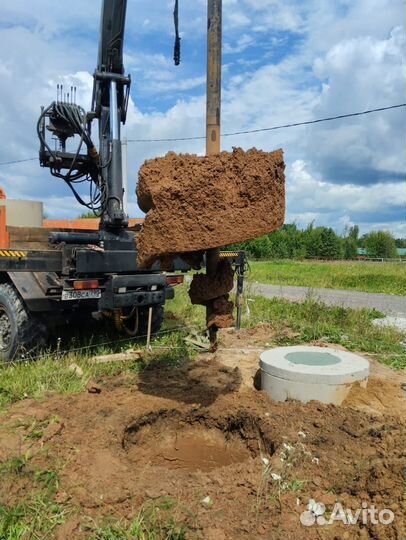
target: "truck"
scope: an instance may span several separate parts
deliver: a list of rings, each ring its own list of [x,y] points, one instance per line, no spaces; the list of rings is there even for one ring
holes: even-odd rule
[[[94,315],[111,320],[117,330],[131,336],[146,334],[149,312],[152,307],[151,331],[156,332],[162,323],[164,302],[174,296],[173,285],[182,281],[184,276],[162,273],[158,263],[148,269],[138,269],[135,231],[128,228],[128,218],[123,207],[123,187],[121,129],[126,120],[130,89],[131,77],[124,72],[123,59],[123,48],[126,11],[126,0],[103,0],[102,6],[97,66],[95,70],[91,111],[87,112],[75,102],[75,88],[65,91],[61,84],[57,89],[57,99],[42,109],[36,128],[40,142],[39,159],[41,165],[66,184],[78,202],[101,219],[98,230],[85,232],[77,230],[53,231],[49,232],[49,248],[40,250],[12,249],[0,249],[0,359],[10,361],[21,355],[26,357],[38,350],[51,328],[68,320]],[[87,182],[91,196],[86,201],[76,188]],[[98,122],[98,149],[92,141],[92,126]],[[180,260],[174,262],[173,270],[187,270],[188,266]],[[67,142],[79,140],[76,150],[69,150]]]
[[[148,268],[138,268],[137,262],[136,231],[131,227],[123,205],[123,183],[121,127],[125,124],[130,93],[131,77],[125,74],[123,62],[124,34],[127,0],[103,0],[102,4],[97,64],[93,77],[93,91],[91,109],[88,113],[76,102],[76,88],[65,89],[58,84],[56,100],[46,107],[42,107],[37,126],[37,132],[40,143],[39,163],[69,188],[77,201],[100,219],[97,230],[57,230],[46,232],[48,242],[44,249],[28,249],[3,243],[0,252],[0,360],[12,361],[19,356],[26,358],[37,353],[54,327],[79,318],[84,321],[91,317],[110,320],[118,332],[134,337],[157,332],[163,322],[163,309],[166,301],[174,297],[174,285],[183,282],[183,273],[190,267],[178,257],[174,259],[169,273],[161,271],[159,261]],[[243,254],[239,252],[221,254],[241,269],[245,268]],[[89,186],[89,197],[86,201],[78,186]],[[98,148],[93,141],[92,128],[97,123]],[[240,292],[242,291],[242,272],[237,272]],[[2,235],[2,215],[0,211],[0,240]]]

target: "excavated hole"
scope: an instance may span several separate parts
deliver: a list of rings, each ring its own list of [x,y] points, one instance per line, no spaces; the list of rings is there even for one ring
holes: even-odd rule
[[[185,414],[175,410],[164,410],[159,412],[146,415],[129,425],[125,430],[123,440],[123,447],[126,451],[129,459],[135,461],[138,465],[145,464],[173,469],[181,469],[189,471],[207,471],[240,463],[260,456],[267,457],[273,454],[275,450],[273,443],[266,439],[260,426],[260,421],[244,412],[228,417],[213,417],[206,413],[193,411]]]

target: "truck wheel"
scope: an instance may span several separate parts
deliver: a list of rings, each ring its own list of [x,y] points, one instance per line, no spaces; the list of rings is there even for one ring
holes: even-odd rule
[[[152,318],[152,327],[151,325],[152,334],[156,334],[160,329],[162,325],[164,318],[164,310],[162,305],[153,307]],[[148,329],[148,319],[149,308],[139,308],[139,317],[138,336],[146,336]]]
[[[26,357],[30,356],[44,344],[44,329],[42,325],[32,317],[26,308],[21,298],[13,286],[8,283],[0,283],[0,360],[7,361],[11,361],[20,354]]]

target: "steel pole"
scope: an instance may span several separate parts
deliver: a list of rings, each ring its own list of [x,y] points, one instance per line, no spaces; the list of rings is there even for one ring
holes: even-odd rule
[[[127,137],[122,142],[122,166],[123,188],[123,210],[126,216],[128,215],[128,152]]]
[[[125,226],[127,222],[122,207],[123,196],[122,171],[122,150],[120,138],[120,119],[117,98],[117,83],[113,79],[110,83],[110,104],[109,113],[111,146],[110,151],[110,162],[108,174],[108,188],[107,211],[109,221],[111,226],[116,227],[121,227]]]
[[[208,156],[220,153],[220,132],[221,110],[221,64],[222,60],[221,55],[222,33],[222,0],[208,0],[207,19],[207,85],[206,108],[206,153]],[[215,276],[219,260],[219,248],[207,250],[206,255],[206,273],[211,279]],[[213,327],[210,330],[210,340],[213,348],[216,342],[217,328]],[[206,312],[207,321],[214,309],[211,302],[207,305]]]

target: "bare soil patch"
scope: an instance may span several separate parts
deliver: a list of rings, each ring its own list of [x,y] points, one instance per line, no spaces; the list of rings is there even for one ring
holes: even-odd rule
[[[101,389],[99,394],[84,393],[67,396],[52,396],[42,401],[27,400],[14,405],[0,417],[0,454],[2,462],[17,455],[29,455],[26,470],[57,470],[60,476],[59,497],[71,512],[68,523],[59,529],[59,538],[85,539],[91,536],[90,526],[105,516],[115,516],[124,520],[134,518],[142,504],[158,504],[170,500],[176,505],[166,512],[187,526],[187,539],[235,540],[360,539],[401,540],[404,534],[406,505],[406,417],[397,406],[366,410],[364,397],[357,402],[356,390],[347,406],[338,407],[312,402],[306,405],[296,402],[276,403],[252,386],[259,355],[253,348],[262,347],[271,330],[244,330],[239,337],[224,331],[223,349],[177,368],[169,367],[145,370],[134,385],[117,387],[112,379],[97,381]],[[357,510],[363,502],[380,509],[389,508],[395,513],[395,521],[388,525],[361,524],[302,527],[299,518],[311,498],[324,503],[330,512],[337,500],[346,508]],[[0,483],[0,504],[15,504],[33,486],[28,472],[10,484]],[[384,381],[389,394],[388,403],[396,394],[400,404],[400,381],[381,372],[375,376]],[[36,421],[47,425],[39,439],[29,436]],[[242,345],[240,353],[231,351],[238,343]]]

